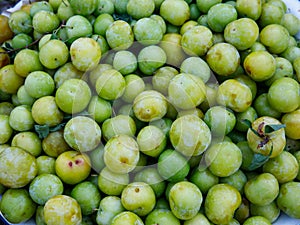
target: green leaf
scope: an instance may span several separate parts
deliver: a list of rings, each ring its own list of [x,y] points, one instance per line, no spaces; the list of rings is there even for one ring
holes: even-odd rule
[[[50,131],[50,130],[48,125],[35,125],[34,127],[36,132],[37,132],[38,135],[40,139],[42,139],[48,136],[48,135]]]
[[[67,124],[65,123],[60,123],[62,124],[58,124],[57,126],[49,128],[50,133],[51,132],[55,132],[60,130]]]
[[[253,127],[252,126],[252,122],[251,121],[247,119],[243,119],[241,122],[247,126],[249,128]]]
[[[13,50],[13,48],[11,44],[9,42],[5,42],[4,44],[4,48],[8,50]]]
[[[63,123],[61,123],[53,127],[49,127],[48,125],[36,125],[34,126],[35,130],[37,133],[40,139],[43,139],[48,136],[49,133],[52,132],[58,131],[63,128],[66,124],[65,122]]]
[[[243,119],[242,122],[243,123],[247,126],[248,126],[251,131],[256,135],[259,137],[261,137],[261,136],[257,131],[252,128],[252,122],[251,121],[247,119]]]
[[[57,35],[56,36],[56,31],[54,34],[53,32],[50,38],[50,40],[55,39],[59,39]]]
[[[256,169],[260,167],[266,162],[267,162],[270,156],[267,156],[257,153],[255,154],[254,154],[251,162],[249,166],[248,165],[248,170],[250,170],[251,171]]]
[[[115,13],[111,16],[113,16],[114,20],[122,20],[127,22],[131,22],[132,21],[132,17],[129,15],[125,13],[126,14],[117,14]]]
[[[286,127],[285,124],[273,124],[269,125],[266,125],[265,128],[265,133],[271,133],[278,130]]]

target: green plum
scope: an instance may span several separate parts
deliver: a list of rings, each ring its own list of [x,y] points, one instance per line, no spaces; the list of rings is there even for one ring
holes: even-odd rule
[[[266,218],[272,223],[276,221],[279,218],[280,214],[280,210],[277,205],[276,202],[277,201],[274,201],[270,203],[270,204],[262,206],[256,205],[254,204],[250,204],[250,211],[252,216],[262,216]]]
[[[167,139],[165,135],[162,130],[155,126],[151,125],[142,128],[137,135],[137,142],[139,146],[140,151],[149,156],[156,157],[158,157],[161,152],[165,149],[167,143]]]
[[[189,5],[184,1],[178,0],[173,1],[171,0],[166,0],[168,1],[163,1],[161,5],[159,10],[159,14],[168,22],[176,26],[178,26],[182,25],[185,21],[189,19],[190,15]],[[172,10],[168,10],[170,9],[171,6],[172,8]]]
[[[242,201],[241,195],[240,194],[238,190],[232,186],[228,184],[217,184],[210,188],[206,196],[204,204],[204,208],[207,218],[212,222],[216,224],[226,224],[230,222],[233,218],[235,211],[240,205]],[[222,211],[222,214],[218,213]]]
[[[279,194],[277,198],[276,202],[278,206],[283,212],[292,217],[295,218],[299,219],[300,217],[300,213],[299,208],[300,210],[299,203],[299,189],[300,183],[295,181],[291,181],[281,185],[280,187]]]
[[[170,103],[174,105],[176,108],[185,109],[183,110],[191,109],[200,105],[204,100],[206,96],[206,87],[203,81],[200,77],[191,74],[185,73],[181,73],[176,75],[170,80],[170,82],[168,88],[168,96]]]
[[[89,175],[91,171],[91,164],[89,156],[87,154],[81,153],[77,151],[70,150],[62,153],[58,156],[55,162],[55,170],[57,175],[64,183],[73,185],[81,182],[86,179]]]
[[[121,196],[121,202],[125,209],[131,211],[139,216],[144,216],[151,212],[153,209],[156,203],[155,193],[154,192],[150,185],[144,182],[133,182],[129,184],[123,189]]]
[[[170,182],[176,182],[184,180],[184,179],[188,174],[190,170],[190,167],[185,157],[176,151],[171,149],[167,149],[161,153],[158,159],[158,163],[157,166],[158,172],[162,178]]]
[[[32,116],[35,122],[38,124],[42,125],[55,126],[61,123],[63,119],[63,113],[58,107],[55,101],[55,97],[53,96],[45,96],[36,100],[33,104],[31,110]]]
[[[279,193],[279,184],[275,176],[270,173],[262,173],[252,178],[247,181],[244,187],[244,191],[245,195],[250,202],[257,205],[261,205],[261,206],[269,204],[276,199]]]
[[[100,97],[107,100],[114,100],[120,98],[123,94],[125,90],[126,81],[122,74],[117,70],[115,69],[107,69],[100,74],[96,81],[95,87],[97,92],[99,96]]]
[[[120,134],[113,137],[106,142],[104,149],[104,161],[107,167],[113,172],[123,174],[127,173],[133,170],[136,166],[139,160],[139,156],[140,154],[138,145],[135,139],[134,138],[124,134]]]
[[[120,197],[114,196],[107,196],[100,200],[99,210],[97,212],[96,221],[98,225],[110,225],[114,217],[123,211],[125,211],[124,207],[122,205]]]
[[[4,66],[0,70],[0,90],[8,94],[15,94],[17,93],[19,88],[23,85],[24,81],[24,78],[18,75],[15,70],[14,65],[10,65],[12,64]]]
[[[16,189],[12,188],[5,191],[2,197],[0,204],[0,210],[3,216],[11,223],[19,224],[20,223],[28,221],[34,214],[36,210],[37,204],[31,199],[27,189],[20,188]]]
[[[149,90],[149,91],[146,90],[137,95],[133,102],[133,111],[136,118],[144,122],[148,122],[163,118],[167,112],[167,108],[168,106],[167,102],[166,97],[157,91],[153,90]]]
[[[170,224],[175,225],[180,225],[180,220],[176,217],[174,215],[170,210],[166,209],[154,209],[153,211],[149,213],[145,219],[145,225],[150,225],[155,224],[166,225]]]
[[[3,163],[0,164],[0,182],[7,187],[12,188],[20,188],[25,186],[31,182],[34,179],[38,172],[36,158],[32,155],[21,148],[17,147],[8,147],[1,151],[0,158]]]
[[[76,224],[80,224],[82,220],[81,208],[80,207],[79,203],[73,198],[69,196],[65,195],[56,195],[48,200],[45,205],[44,208],[44,219],[46,223],[46,224],[50,225],[63,224],[67,225]]]
[[[98,64],[100,62],[101,56],[101,50],[99,45],[94,39],[87,37],[80,37],[73,42],[70,47],[70,52],[71,60],[74,66],[79,70],[84,72],[90,70],[94,69]]]
[[[231,22],[225,27],[224,32],[224,37],[226,41],[234,46],[239,50],[245,50],[251,47],[256,42],[259,35],[259,28],[256,22],[253,20],[249,18],[241,18]]]
[[[192,219],[197,214],[200,209],[203,199],[202,194],[198,187],[194,184],[190,182],[186,181],[182,181],[177,183],[170,189],[169,196],[170,208],[173,213],[178,219],[185,220]]]
[[[29,131],[25,131],[27,132],[20,132],[13,136],[13,137],[11,141],[11,146],[14,147],[19,147],[33,155],[33,156],[38,157],[42,152],[42,143],[38,136],[35,132]]]
[[[129,183],[129,174],[121,174],[113,172],[107,167],[104,167],[99,174],[97,183],[100,190],[107,195],[112,196],[117,196],[121,194],[123,190]]]
[[[86,152],[90,151],[94,149],[100,144],[101,140],[101,136],[102,134],[100,126],[92,119],[88,117],[82,116],[78,116],[71,118],[66,124],[64,130],[64,138],[67,144],[73,149],[82,152]]]
[[[55,95],[55,99],[56,103],[61,110],[66,113],[70,114],[74,113],[74,114],[78,113],[82,111],[87,107],[92,95],[91,92],[90,88],[87,83],[83,80],[76,78],[66,80],[59,88],[57,88]]]
[[[58,130],[60,131],[50,132],[42,141],[42,148],[44,152],[47,155],[55,158],[62,153],[70,149],[69,145],[66,142],[64,138],[63,131],[64,130]]]
[[[0,135],[0,144],[4,144],[8,142],[11,137],[13,133],[13,129],[12,128],[9,124],[9,116],[7,115],[2,115],[1,113],[0,118],[0,124],[2,125],[0,125],[2,129],[1,128]]]
[[[186,32],[182,35],[181,44],[184,51],[189,55],[204,56],[207,52],[213,45],[213,35],[212,31],[208,28],[204,26],[200,25],[198,25],[193,27]]]
[[[63,191],[64,187],[62,182],[56,175],[50,174],[42,174],[37,176],[36,176],[32,181],[29,186],[29,194],[33,201],[40,205],[44,205],[49,199],[57,195],[59,195],[63,193]]]
[[[235,112],[243,112],[247,110],[251,105],[252,101],[252,93],[250,88],[246,85],[234,79],[229,79],[220,84],[220,85],[217,91],[217,94],[216,99],[218,103],[225,106],[230,108],[231,109]]]
[[[218,43],[214,45],[213,45],[208,51],[206,55],[206,60],[208,64],[213,71],[219,75],[223,76],[227,76],[232,74],[237,70],[240,63],[240,55],[237,49],[232,45],[228,43]]]
[[[14,61],[14,67],[15,71],[19,76],[26,77],[28,76],[28,74],[34,71],[39,71],[43,70],[43,66],[40,61],[39,58],[39,54],[36,50],[26,49],[21,49],[16,55]]]
[[[242,154],[240,150],[237,145],[231,142],[225,141],[221,142],[220,142],[213,144],[209,147],[205,153],[205,159],[206,165],[208,165],[209,170],[215,175],[221,177],[227,177],[237,172],[240,167],[242,163]]]
[[[198,117],[194,115],[185,115],[178,118],[172,123],[169,134],[170,140],[175,150],[188,157],[195,156],[202,154],[206,150],[210,144],[212,139],[210,130],[207,124],[203,120]]]
[[[89,181],[85,181],[78,184],[72,189],[71,193],[71,197],[72,197],[77,201],[80,206],[82,215],[90,215],[95,212],[95,211],[98,207],[101,199],[101,195],[99,190],[96,185]]]
[[[285,183],[294,180],[298,174],[299,169],[299,165],[297,160],[295,156],[291,153],[287,151],[284,151],[277,156],[267,161],[263,166],[263,172],[270,173],[274,175],[280,184],[281,183]]]
[[[144,224],[141,218],[136,214],[130,211],[124,211],[119,213],[112,219],[111,224],[111,225],[128,224],[143,225],[145,225]]]
[[[144,182],[149,184],[155,193],[156,198],[158,198],[162,196],[164,192],[166,187],[166,183],[160,175],[157,169],[158,168],[151,167],[147,167],[135,174],[134,179],[135,182]]]

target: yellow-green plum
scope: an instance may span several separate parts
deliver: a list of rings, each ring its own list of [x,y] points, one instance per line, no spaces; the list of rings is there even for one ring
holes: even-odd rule
[[[55,170],[57,175],[64,183],[71,184],[76,184],[81,182],[86,179],[89,175],[91,170],[91,165],[89,156],[83,153],[76,151],[69,150],[69,151],[64,152],[58,156],[55,162]]]

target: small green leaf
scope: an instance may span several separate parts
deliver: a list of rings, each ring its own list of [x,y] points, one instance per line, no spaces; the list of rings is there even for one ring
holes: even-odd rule
[[[50,132],[49,127],[48,125],[35,125],[34,127],[36,132],[37,132],[38,135],[40,139],[42,139],[48,136],[49,132]]]
[[[67,123],[63,123],[59,124],[54,127],[49,128],[50,133],[51,132],[55,132],[61,130],[66,124]]]
[[[248,126],[251,131],[256,135],[259,137],[262,137],[261,133],[260,135],[259,132],[253,129],[252,126],[252,122],[251,121],[247,119],[243,119],[242,122],[243,123],[247,126]]]
[[[249,128],[253,127],[252,126],[252,122],[251,121],[247,119],[243,119],[241,122],[247,126]]]
[[[56,33],[53,33],[50,38],[50,40],[54,39],[58,39],[58,35],[57,37]]]
[[[132,21],[132,17],[129,15],[125,13],[126,14],[118,14],[114,13],[113,16],[114,20],[122,20],[127,22],[131,22]]]
[[[262,155],[262,154],[261,154],[258,153],[254,154],[251,162],[249,166],[248,165],[248,170],[252,171],[260,167],[261,167],[267,160],[268,162],[269,156]]]
[[[13,48],[11,44],[9,42],[5,42],[4,44],[4,48],[8,50],[13,50]]]
[[[265,128],[265,133],[271,133],[278,130],[286,127],[285,124],[273,124],[269,125],[266,125]]]

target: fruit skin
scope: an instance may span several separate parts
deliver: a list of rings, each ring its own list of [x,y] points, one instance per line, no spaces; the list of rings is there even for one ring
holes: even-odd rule
[[[280,112],[287,113],[292,112],[298,108],[300,104],[300,97],[299,93],[300,91],[300,87],[298,82],[292,78],[288,77],[283,77],[274,81],[269,88],[267,97],[270,104],[274,109]],[[284,96],[280,93],[285,93],[285,95]]]
[[[228,184],[217,184],[210,188],[208,192],[204,203],[205,211],[207,218],[211,221],[216,224],[225,224],[229,223],[232,218],[233,218],[235,210],[238,208],[241,203],[242,199],[240,194],[238,190],[232,186]]]
[[[255,81],[258,82],[267,80],[273,76],[276,70],[276,63],[275,59],[269,52],[260,50],[262,51],[256,51],[252,52],[248,55],[246,57],[244,60],[243,65],[247,74]]]
[[[101,195],[96,185],[89,181],[85,181],[78,184],[72,189],[71,194],[70,196],[74,198],[79,204],[81,208],[82,215],[90,215],[96,210],[99,205],[101,199]]]
[[[220,85],[217,91],[217,95],[216,99],[218,103],[231,109],[235,112],[243,112],[247,110],[250,107],[252,103],[252,93],[250,88],[246,85],[234,79],[229,79],[220,84]]]
[[[4,144],[10,140],[8,139],[10,139],[13,132],[13,129],[10,127],[9,122],[9,116],[7,115],[1,115],[0,113],[0,127],[2,128],[0,132],[0,144]]]
[[[201,191],[200,191],[196,185],[190,182],[186,181],[182,181],[177,183],[170,189],[169,196],[169,201],[171,210],[176,217],[182,220],[186,220],[191,219],[197,214],[200,209],[203,200]]]
[[[168,88],[168,98],[170,102],[174,107],[185,110],[192,109],[196,107],[202,103],[205,99],[206,95],[206,87],[203,81],[200,77],[193,75],[185,73],[182,73],[175,75],[170,81]]]
[[[45,204],[44,209],[44,219],[47,225],[55,225],[59,224],[72,225],[80,225],[82,220],[81,209],[77,201],[73,198],[66,195],[56,195],[48,200]]]
[[[31,182],[37,174],[38,172],[36,160],[34,156],[22,149],[18,147],[8,147],[1,151],[0,158],[1,163],[0,166],[0,183],[10,188],[20,188],[25,186]]]
[[[80,152],[86,152],[90,151],[94,149],[100,144],[101,140],[101,135],[102,133],[99,125],[92,119],[88,117],[82,116],[76,116],[69,120],[66,124],[64,130],[64,138],[66,142],[71,148]]]
[[[185,156],[189,157],[193,156],[197,156],[203,153],[208,147],[211,142],[212,136],[211,138],[211,133],[209,128],[203,120],[198,117],[194,115],[185,115],[178,118],[172,123],[169,134],[170,140],[174,148],[179,152]]]
[[[184,180],[184,179],[190,171],[190,167],[186,159],[179,153],[178,152],[171,149],[166,149],[165,151],[161,153],[158,159],[158,164],[157,166],[158,172],[162,177],[164,179],[168,181],[173,183]]]
[[[261,205],[261,206],[269,204],[273,201],[275,200],[278,195],[279,191],[279,184],[275,176],[270,173],[261,173],[253,178],[248,180],[244,187],[244,192],[247,199],[252,203],[257,205]]]
[[[97,212],[96,221],[98,225],[110,225],[114,217],[125,210],[123,206],[122,205],[120,197],[114,196],[105,196],[100,202],[99,209]]]
[[[11,29],[14,34],[25,33],[27,34],[31,32],[32,30],[32,19],[28,13],[19,9],[11,14],[8,21],[10,29]]]
[[[1,44],[6,41],[12,38],[13,37],[13,33],[9,26],[9,19],[8,17],[4,15],[0,15],[0,25],[1,29],[0,40],[0,44]]]
[[[300,200],[299,202],[300,194],[300,182],[292,181],[281,185],[280,189],[279,194],[276,201],[279,208],[285,213],[289,216],[295,218],[300,219]]]
[[[106,165],[111,171],[116,173],[125,174],[132,171],[136,166],[139,160],[140,154],[138,145],[134,138],[124,134],[120,134],[113,137],[107,141],[107,142],[104,148],[104,161]]]
[[[69,55],[69,51],[67,45],[63,42],[59,40],[50,40],[44,44],[40,49],[39,54],[39,58],[41,62],[46,68],[51,69],[55,69],[59,67],[64,65],[68,60]]]
[[[16,94],[18,90],[22,85],[24,82],[24,78],[18,75],[15,70],[14,67],[14,65],[8,64],[0,69],[0,90],[6,93],[11,94]]]
[[[87,83],[83,80],[76,78],[66,80],[59,88],[57,88],[55,95],[55,99],[56,103],[61,110],[69,114],[73,114],[78,113],[84,110],[87,106],[91,98],[91,91]]]
[[[287,137],[295,140],[300,139],[300,110],[298,109],[294,111],[289,113],[284,114],[281,119],[281,122],[286,125],[285,130],[286,135]]]
[[[85,154],[79,153],[81,152],[74,151],[70,150],[72,151],[67,151],[63,153],[58,156],[55,162],[55,170],[57,175],[64,183],[71,184],[75,184],[79,183],[88,177],[89,174],[91,170],[91,165],[89,157]]]
[[[158,120],[156,119],[161,119],[167,112],[167,101],[165,96],[164,96],[160,93],[158,91],[150,90],[149,91],[145,90],[135,97],[133,104],[133,111],[135,116],[140,120],[144,122],[148,122]]]
[[[250,19],[251,18],[240,18],[240,19],[230,22],[225,28],[224,33],[224,37],[226,41],[234,46],[239,50],[245,50],[249,48],[254,44],[257,39],[259,35],[259,28],[255,21]]]
[[[180,223],[179,219],[174,216],[174,215],[170,210],[166,209],[155,209],[150,213],[149,213],[145,219],[145,225],[150,225],[154,224],[167,225],[171,224],[174,225],[180,225]]]
[[[55,175],[51,174],[43,174],[38,176],[30,183],[29,188],[29,192],[30,196],[36,203],[40,205],[44,205],[47,201],[49,199],[54,196],[62,194],[64,189],[62,181]]]
[[[274,175],[280,184],[292,181],[297,177],[299,169],[299,165],[297,160],[295,156],[291,153],[287,151],[283,151],[276,157],[268,160],[263,166],[263,172],[268,172]]]
[[[14,189],[9,189],[5,191],[2,197],[0,204],[0,210],[4,217],[11,223],[18,224],[26,221],[30,219],[34,214],[36,210],[37,204],[31,199],[27,189],[19,188],[20,189],[16,189],[12,188]]]
[[[125,224],[123,225],[129,224],[140,225],[144,225],[144,224],[141,218],[136,214],[130,211],[124,211],[118,214],[112,219],[111,224],[112,225],[116,225]]]
[[[190,17],[190,13],[189,6],[185,1],[175,0],[176,1],[168,0],[167,1],[163,1],[160,7],[159,13],[165,20],[172,24],[176,26],[179,26],[183,24]],[[172,10],[169,9],[172,8]]]
[[[212,144],[205,153],[205,158],[206,164],[207,164],[210,171],[215,175],[219,177],[227,177],[237,172],[240,167],[242,163],[242,154],[238,146],[231,142],[225,141],[214,144]]]
[[[98,64],[100,62],[101,56],[101,50],[99,45],[94,39],[86,37],[82,37],[77,39],[71,44],[70,49],[71,60],[74,66],[79,70],[84,72],[90,70],[94,69]]]
[[[122,192],[121,197],[121,201],[124,208],[135,213],[139,216],[144,216],[151,212],[153,209],[156,203],[155,193],[154,192],[150,185],[144,182],[132,182],[126,186]]]

